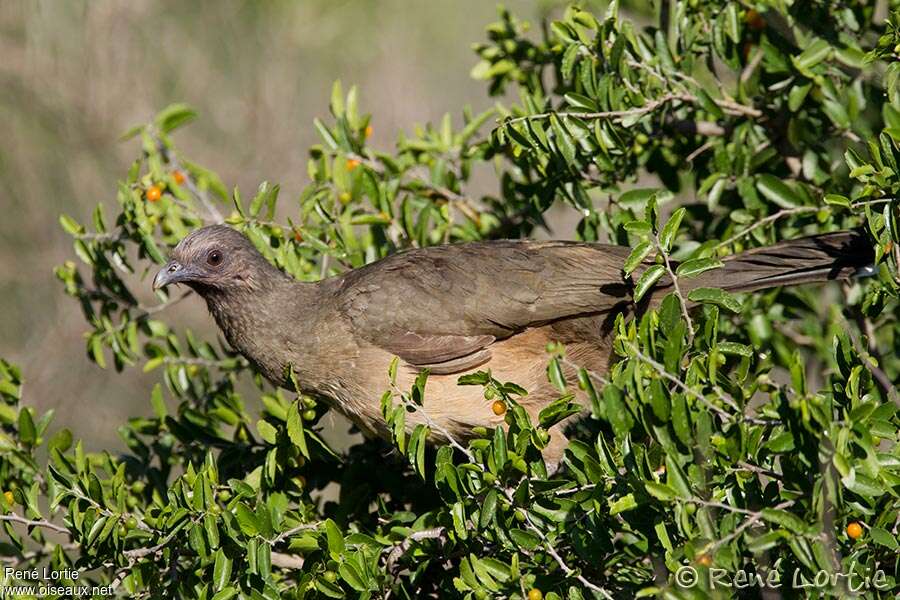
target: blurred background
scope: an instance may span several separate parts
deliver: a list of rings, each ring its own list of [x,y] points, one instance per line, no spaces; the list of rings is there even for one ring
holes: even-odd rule
[[[130,126],[148,121],[158,110],[173,102],[186,102],[200,111],[198,119],[174,138],[185,156],[217,172],[229,187],[239,186],[247,197],[263,179],[281,183],[285,201],[298,196],[306,180],[306,149],[317,141],[312,118],[326,115],[332,80],[359,85],[363,108],[374,115],[372,145],[389,150],[400,131],[438,119],[449,110],[459,123],[461,107],[469,103],[476,111],[492,105],[484,84],[468,77],[475,58],[470,44],[485,39],[484,27],[496,18],[496,6],[483,0],[414,1],[410,0],[346,0],[181,2],[154,0],[3,0],[0,4],[0,206],[0,356],[21,365],[26,376],[25,401],[41,410],[56,408],[56,425],[69,427],[95,449],[121,447],[114,429],[129,416],[149,413],[148,393],[159,374],[142,375],[138,366],[120,374],[99,368],[85,358],[83,333],[86,328],[76,301],[66,296],[52,273],[53,266],[73,257],[70,238],[57,224],[61,211],[85,222],[97,202],[114,207],[116,185],[139,152],[139,141],[119,142],[118,138]],[[193,299],[178,306],[178,316],[211,340],[217,332],[202,303]],[[545,2],[508,1],[511,11],[533,22],[554,6]]]

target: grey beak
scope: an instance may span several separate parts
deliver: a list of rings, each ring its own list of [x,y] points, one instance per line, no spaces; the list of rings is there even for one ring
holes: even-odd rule
[[[184,267],[176,261],[172,260],[165,265],[156,275],[153,280],[152,285],[154,291],[158,290],[169,284],[178,282],[183,280]]]

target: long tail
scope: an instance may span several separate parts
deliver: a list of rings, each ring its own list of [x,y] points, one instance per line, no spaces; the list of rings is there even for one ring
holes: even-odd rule
[[[854,230],[829,233],[791,240],[766,247],[754,249],[723,259],[724,266],[706,272],[692,278],[679,278],[679,286],[686,295],[690,290],[702,287],[718,287],[730,292],[745,292],[785,285],[794,285],[850,278],[872,264],[874,259],[873,248],[863,232]],[[654,288],[652,301],[661,301],[664,296],[671,291],[671,282],[665,278]]]

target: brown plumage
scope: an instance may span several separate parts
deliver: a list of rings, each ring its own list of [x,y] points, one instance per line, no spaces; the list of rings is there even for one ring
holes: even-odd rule
[[[564,342],[570,362],[603,374],[608,369],[611,350],[610,326],[618,312],[633,313],[632,282],[623,277],[622,266],[630,250],[619,246],[556,241],[488,241],[407,250],[344,274],[315,283],[298,282],[271,265],[240,232],[218,224],[194,231],[175,247],[171,260],[154,279],[155,289],[171,283],[185,283],[201,294],[228,342],[258,368],[274,385],[286,386],[286,367],[292,366],[304,391],[324,397],[368,434],[388,435],[380,410],[380,395],[389,388],[388,369],[395,354],[404,362],[397,379],[401,389],[409,389],[418,370],[430,369],[424,412],[453,435],[465,441],[474,426],[493,427],[503,422],[477,387],[456,385],[460,374],[489,368],[496,379],[518,383],[530,393],[521,401],[534,418],[557,394],[546,378],[547,342]],[[769,287],[845,278],[870,262],[873,254],[861,233],[839,232],[789,241],[726,258],[722,267],[679,282],[684,294],[697,287],[720,287],[736,293]],[[566,442],[559,425],[553,429],[545,456],[552,467],[560,461]],[[663,277],[647,297],[646,304],[657,304],[671,289],[671,282]],[[423,420],[419,412],[407,416],[408,428]]]

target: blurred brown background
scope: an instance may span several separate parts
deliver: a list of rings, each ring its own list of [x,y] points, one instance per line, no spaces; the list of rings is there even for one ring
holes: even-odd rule
[[[484,26],[496,18],[495,4],[481,0],[382,0],[378,2],[357,0],[175,2],[156,0],[3,0],[0,4],[0,230],[0,356],[20,364],[26,373],[25,400],[41,410],[57,408],[57,425],[66,425],[95,448],[117,446],[115,428],[130,415],[149,413],[148,393],[159,374],[141,375],[139,367],[120,374],[99,369],[85,358],[83,333],[86,328],[76,302],[65,295],[52,273],[53,266],[73,256],[70,239],[58,226],[58,213],[65,212],[84,222],[97,202],[113,207],[116,184],[139,151],[138,141],[121,143],[116,140],[128,127],[148,120],[170,102],[186,102],[198,109],[201,118],[177,134],[176,141],[185,155],[219,173],[228,186],[238,185],[247,196],[263,179],[282,183],[284,201],[296,198],[305,182],[306,147],[317,142],[312,117],[326,115],[332,80],[359,85],[363,108],[374,115],[373,146],[390,149],[398,133],[451,112],[457,120],[465,103],[479,110],[491,105],[484,85],[468,77],[475,58],[470,44],[484,39]],[[180,304],[194,328],[212,338],[215,330],[199,300]],[[512,1],[506,4],[517,16],[534,19],[552,7],[548,3]]]

